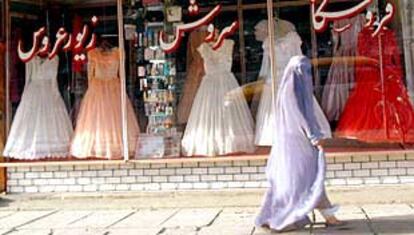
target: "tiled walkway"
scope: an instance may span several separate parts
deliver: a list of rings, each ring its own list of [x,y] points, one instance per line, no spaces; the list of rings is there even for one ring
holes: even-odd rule
[[[44,196],[34,195],[0,196],[0,235],[6,234],[17,235],[58,235],[62,234],[73,235],[130,235],[237,235],[263,235],[271,233],[261,229],[256,229],[253,225],[254,218],[259,208],[263,190],[247,192],[243,191],[235,192],[173,192],[165,194],[123,194],[65,195],[48,195]],[[326,228],[323,224],[320,215],[316,213],[316,224],[312,229],[308,228],[302,231],[291,232],[286,234],[342,234],[346,235],[359,234],[414,234],[414,186],[395,186],[388,188],[360,188],[356,189],[338,188],[329,190],[329,194],[334,201],[343,205],[338,214],[339,219],[348,221],[348,225],[337,228]]]
[[[72,235],[94,234],[105,235],[117,234],[122,235],[137,234],[148,235],[155,234],[176,235],[252,235],[259,235],[269,234],[268,231],[254,228],[252,224],[257,208],[247,207],[237,208],[187,208],[173,209],[169,208],[163,209],[111,210],[85,210],[79,209],[15,211],[0,211],[0,234],[23,235],[59,235],[63,234]],[[407,204],[383,204],[377,205],[371,204],[360,206],[344,206],[338,214],[340,218],[348,221],[348,225],[338,228],[325,228],[322,223],[314,225],[313,231],[309,228],[302,231],[292,232],[286,234],[395,234],[414,234],[414,206]],[[317,215],[317,222],[322,221]]]

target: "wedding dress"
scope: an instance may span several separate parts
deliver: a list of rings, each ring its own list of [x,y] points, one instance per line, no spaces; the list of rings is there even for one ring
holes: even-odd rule
[[[221,48],[214,50],[206,43],[202,44],[198,49],[204,61],[205,73],[193,103],[189,118],[182,142],[183,154],[187,156],[199,155],[208,156],[223,155],[238,152],[251,152],[254,150],[253,141],[253,120],[243,93],[237,90],[239,86],[235,77],[231,71],[234,41],[229,40],[225,40]]]
[[[30,61],[26,63],[26,78],[24,91],[13,121],[5,149],[3,155],[17,159],[28,160],[35,160],[48,157],[67,157],[69,153],[69,148],[73,130],[67,111],[57,85],[57,78],[59,59],[57,56],[50,60],[41,58],[36,56]]]

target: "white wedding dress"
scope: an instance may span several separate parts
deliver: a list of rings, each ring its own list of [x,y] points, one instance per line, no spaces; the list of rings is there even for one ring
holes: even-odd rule
[[[26,77],[25,86],[21,101],[16,112],[3,155],[12,158],[28,160],[34,160],[49,157],[66,157],[69,153],[69,146],[73,131],[71,123],[65,106],[62,98],[59,92],[56,79],[58,70],[59,59],[56,55],[52,60],[40,58],[36,56],[26,64]]]
[[[265,80],[265,82],[259,104],[258,110],[256,116],[255,145],[262,146],[271,146],[274,138],[274,131],[276,131],[273,125],[274,121],[274,106],[272,100],[272,86],[270,60],[270,49],[268,37],[263,43],[263,51],[264,49],[262,64],[259,76]],[[293,56],[302,55],[301,46],[302,42],[300,37],[296,31],[291,31],[281,38],[275,40],[275,47],[276,71],[277,75],[276,79],[275,96],[276,97],[279,82],[283,75],[285,68],[290,60]]]
[[[196,155],[209,156],[223,155],[231,153],[250,152],[254,151],[253,135],[253,120],[244,96],[240,89],[236,79],[231,70],[234,41],[230,40],[225,40],[221,48],[214,50],[207,44],[203,43],[198,49],[204,61],[205,75],[203,78],[194,100],[187,125],[182,142],[183,152],[184,156],[192,156]],[[228,99],[224,97],[231,95]]]

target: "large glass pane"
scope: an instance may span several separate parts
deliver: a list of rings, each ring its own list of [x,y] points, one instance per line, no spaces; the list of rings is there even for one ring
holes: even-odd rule
[[[311,8],[308,2],[274,1],[275,23],[275,48],[276,66],[278,74],[283,74],[290,55],[286,48],[291,49],[295,43],[294,38],[289,38],[292,34],[286,33],[286,26],[280,22],[285,20],[293,24],[294,30],[299,38],[303,55],[311,59],[314,94],[324,115],[324,119],[328,120],[334,137],[328,144],[331,151],[342,151],[391,148],[396,149],[411,147],[414,140],[414,110],[410,95],[413,89],[412,72],[412,49],[411,45],[412,37],[411,13],[412,4],[407,1],[398,1],[398,4],[389,4],[385,1],[379,0],[361,8],[362,10],[351,15],[343,15],[344,11],[354,9],[362,4],[360,1],[329,1],[325,8],[319,8],[321,3],[316,3],[317,15],[314,21],[318,22],[325,17],[324,13],[335,13],[333,18],[326,18],[328,23],[326,29],[319,30],[312,22]],[[368,11],[378,18],[368,25]],[[276,75],[276,86],[281,78]],[[394,15],[389,14],[390,10],[395,11]],[[381,22],[386,23],[380,29]]]
[[[5,2],[6,1],[2,0],[0,2],[0,40],[3,41],[5,40]]]
[[[137,147],[136,158],[153,157],[210,156],[218,156],[240,154],[251,154],[255,152],[254,133],[254,117],[251,108],[253,94],[249,94],[242,86],[257,80],[262,60],[261,45],[254,37],[254,26],[258,21],[266,18],[266,4],[252,10],[244,11],[242,1],[194,1],[170,1],[162,3],[157,1],[144,1],[143,3],[125,4],[124,8],[133,15],[128,21],[127,27],[135,30],[135,37],[127,38],[128,70],[128,95],[133,102],[139,121],[141,132]],[[186,29],[179,41],[171,52],[166,47],[162,47],[157,39],[161,31],[165,32],[163,41],[170,43],[177,37],[175,29],[184,28],[208,16],[220,2],[222,8],[216,16],[191,29]],[[219,42],[219,36],[225,28],[232,25],[236,27]],[[210,42],[206,40],[212,29],[216,32]]]
[[[118,47],[118,34],[116,1],[12,1],[10,8],[11,23],[9,97],[11,108],[11,126],[4,155],[11,158],[25,160],[56,159],[122,159],[122,147],[121,83],[119,75],[120,63],[120,51]],[[131,139],[137,138],[137,130]],[[22,45],[18,54],[20,41]],[[134,134],[133,127],[129,132]]]
[[[1,102],[0,109],[0,121],[1,125],[0,130],[0,151],[3,151],[5,140],[5,109],[6,111],[5,104],[5,66],[5,52],[6,48],[5,37],[5,13],[5,1],[0,1],[0,82],[0,104]],[[3,192],[5,189],[5,171],[3,167],[0,171],[0,192]],[[1,155],[0,162],[4,162],[4,159]]]

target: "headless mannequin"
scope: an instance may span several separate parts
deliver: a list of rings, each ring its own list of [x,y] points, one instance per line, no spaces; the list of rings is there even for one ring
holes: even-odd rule
[[[296,31],[294,25],[288,21],[277,18],[276,17],[274,21],[275,33],[276,39],[279,38],[286,36],[289,32],[294,31]],[[263,42],[268,36],[268,20],[263,20],[256,24],[255,29],[255,36],[257,41],[261,41]]]
[[[296,31],[294,25],[288,21],[277,18],[276,17],[274,21],[275,33],[276,39],[281,38],[285,36],[292,31]],[[258,22],[254,27],[255,31],[254,30],[255,37],[257,41],[263,42],[263,49],[269,48],[269,45],[264,45],[268,43],[267,39],[268,37],[268,20],[265,19]],[[261,69],[259,75],[258,80],[260,84],[265,80],[266,76],[270,71],[264,71],[270,69],[270,64],[269,49],[266,50],[268,52],[264,51]],[[256,86],[254,90],[254,94],[252,98],[251,110],[253,116],[256,116],[261,96],[262,86]]]

